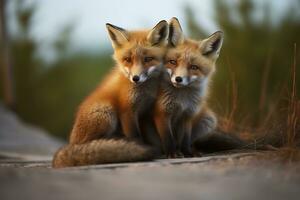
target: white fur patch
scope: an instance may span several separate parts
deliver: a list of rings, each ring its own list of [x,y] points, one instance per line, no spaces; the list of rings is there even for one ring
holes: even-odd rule
[[[121,67],[124,74],[127,78],[131,79],[130,72],[129,68],[127,67]]]
[[[183,81],[180,83],[185,86],[189,84],[189,82],[188,77],[182,77]]]
[[[201,96],[205,96],[207,91],[208,85],[208,78],[203,78],[200,82],[200,89],[199,87],[200,91],[199,89],[200,95]]]
[[[169,68],[166,69],[166,70],[169,75],[172,76],[172,70]]]
[[[138,77],[140,77],[140,81],[139,79],[138,83],[141,83],[147,80],[148,76],[143,73],[144,74],[142,74]]]
[[[158,67],[154,65],[154,66],[149,67],[148,71],[147,72],[148,75],[152,74],[156,69]]]
[[[174,83],[176,83],[175,76],[172,76],[171,78],[171,82]]]
[[[199,77],[195,75],[192,75],[190,79],[190,83],[191,82],[195,81],[199,79]]]

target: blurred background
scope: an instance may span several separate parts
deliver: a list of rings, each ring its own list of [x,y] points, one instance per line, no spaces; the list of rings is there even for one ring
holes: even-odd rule
[[[270,122],[274,124],[279,119],[287,120],[285,114],[289,109],[300,108],[299,103],[294,107],[290,108],[291,96],[296,96],[297,87],[299,94],[300,82],[292,78],[300,75],[299,67],[295,69],[295,63],[300,61],[300,0],[261,1],[257,0],[240,1],[236,0],[227,1],[215,0],[168,0],[164,1],[156,0],[148,1],[130,0],[126,1],[118,0],[101,1],[94,0],[1,0],[1,50],[0,59],[1,65],[0,100],[12,109],[25,121],[43,128],[52,134],[66,139],[71,129],[76,109],[85,96],[94,89],[105,74],[113,67],[112,50],[105,27],[106,22],[128,29],[151,28],[159,21],[163,19],[168,20],[175,15],[180,21],[186,35],[198,39],[204,38],[218,30],[225,31],[225,42],[222,50],[213,84],[210,103],[222,120],[225,129],[230,129],[236,125],[253,128],[261,127]]]

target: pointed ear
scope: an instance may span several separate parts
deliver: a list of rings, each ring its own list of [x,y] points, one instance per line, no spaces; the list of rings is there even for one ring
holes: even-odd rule
[[[184,38],[182,29],[178,19],[174,17],[170,20],[169,25],[169,44],[173,45],[171,46],[176,46],[183,43],[184,42]]]
[[[220,51],[220,50],[222,46],[224,35],[222,31],[218,31],[214,33],[206,39],[202,40],[200,43],[200,47],[203,55],[214,57],[214,58],[218,58]]]
[[[164,20],[162,20],[151,30],[147,37],[148,41],[150,41],[152,45],[159,45],[165,43],[166,43],[168,34],[168,23]]]
[[[110,39],[114,48],[120,47],[121,46],[125,43],[128,42],[128,34],[126,30],[122,28],[115,26],[111,24],[107,23],[106,26],[108,32],[110,37]]]

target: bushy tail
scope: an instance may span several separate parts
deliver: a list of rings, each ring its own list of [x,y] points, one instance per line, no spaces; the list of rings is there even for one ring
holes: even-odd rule
[[[258,144],[254,142],[251,142],[243,140],[237,136],[233,134],[225,133],[219,130],[217,130],[211,133],[200,137],[193,142],[193,148],[198,151],[205,153],[213,153],[222,151],[235,150],[272,150],[272,146],[264,144]]]
[[[58,150],[54,156],[52,164],[54,168],[58,168],[67,167],[87,165],[97,164],[112,163],[127,162],[146,161],[154,159],[154,154],[153,150],[149,147],[136,143],[138,142],[121,139],[100,139],[96,140],[83,144],[70,144],[63,147]]]

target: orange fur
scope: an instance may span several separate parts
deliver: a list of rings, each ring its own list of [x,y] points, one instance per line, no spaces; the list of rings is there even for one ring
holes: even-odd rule
[[[220,32],[215,33],[207,39],[200,41],[193,40],[184,38],[182,32],[180,25],[177,19],[173,18],[169,25],[170,29],[170,33],[169,37],[170,45],[165,57],[165,72],[161,84],[154,111],[154,118],[158,134],[160,136],[164,153],[169,157],[191,156],[191,149],[192,139],[197,139],[199,134],[204,134],[213,130],[216,126],[216,118],[206,105],[208,85],[215,70],[215,65],[222,43],[223,36]]]
[[[109,162],[126,161],[137,161],[149,158],[146,146],[144,151],[132,151],[132,141],[137,140],[142,141],[140,129],[140,121],[147,117],[151,111],[157,95],[158,85],[158,78],[166,49],[166,40],[168,28],[166,21],[160,21],[153,29],[145,31],[127,31],[121,28],[108,24],[107,27],[114,49],[114,55],[117,65],[106,77],[96,89],[83,101],[78,110],[73,128],[70,137],[70,144],[56,153],[53,162],[53,167],[73,166],[76,162],[79,165],[96,164]],[[104,148],[113,143],[107,142],[107,138],[120,138],[118,137],[131,139],[129,141],[123,140],[124,151],[120,151],[120,148]],[[140,76],[138,81],[133,80],[133,76]],[[98,145],[91,145],[93,140],[99,141],[92,143]],[[78,156],[83,158],[78,161]],[[117,146],[115,142],[113,146]],[[83,159],[86,157],[90,159]]]

